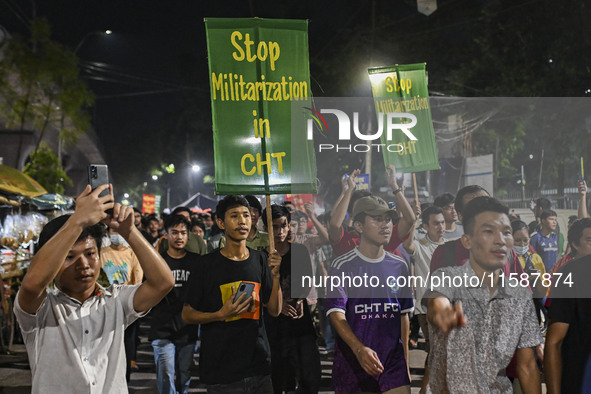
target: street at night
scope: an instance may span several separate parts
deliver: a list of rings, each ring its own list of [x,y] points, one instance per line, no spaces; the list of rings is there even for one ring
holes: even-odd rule
[[[251,1],[74,1],[0,0],[0,393],[387,393],[391,394],[462,393],[591,393],[591,288],[585,282],[591,271],[591,222],[586,179],[591,170],[591,7],[583,0],[559,4],[547,0]]]

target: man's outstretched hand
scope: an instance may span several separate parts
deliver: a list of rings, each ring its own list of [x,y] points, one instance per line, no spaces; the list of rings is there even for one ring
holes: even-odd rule
[[[461,301],[451,304],[447,298],[438,297],[430,301],[428,307],[428,317],[430,322],[441,330],[444,335],[448,335],[453,328],[460,327],[466,324],[467,320],[463,312]]]

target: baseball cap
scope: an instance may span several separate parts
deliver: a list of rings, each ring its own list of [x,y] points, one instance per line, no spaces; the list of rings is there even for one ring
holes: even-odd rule
[[[389,213],[391,215],[396,215],[395,211],[389,208],[387,203],[381,198],[376,196],[367,196],[363,197],[356,201],[353,211],[353,218],[356,218],[358,214],[363,213],[368,215],[373,216],[381,215],[385,213]]]

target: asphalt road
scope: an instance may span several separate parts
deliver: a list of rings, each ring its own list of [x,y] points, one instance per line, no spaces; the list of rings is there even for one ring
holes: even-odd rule
[[[11,355],[0,355],[0,394],[8,393],[13,394],[31,393],[31,374],[24,345],[13,345]],[[143,321],[140,327],[140,343],[138,347],[137,362],[140,371],[132,373],[129,388],[129,393],[148,394],[158,394],[152,348],[147,339],[148,326]],[[424,344],[422,339],[419,339],[419,349],[410,349],[410,360],[412,380],[411,393],[418,394],[421,385],[424,372],[424,361],[427,354],[421,348]],[[321,355],[322,376],[321,387],[321,393],[333,393],[331,386],[332,361],[325,355]],[[189,392],[206,392],[204,385],[199,382],[198,355],[196,354],[194,358],[191,383]],[[546,393],[545,386],[542,393]]]
[[[0,355],[0,394],[5,393],[15,394],[30,393],[31,387],[31,375],[24,345],[15,344],[10,355]],[[132,373],[129,388],[129,393],[158,394],[152,348],[147,339],[148,326],[143,321],[140,327],[140,343],[138,347],[137,363],[140,371]],[[413,383],[412,393],[418,393],[424,371],[423,365],[426,354],[423,350],[417,349],[410,352]],[[321,355],[322,376],[321,393],[332,393],[331,384],[332,361],[325,355]],[[196,354],[194,359],[190,392],[206,392],[205,387],[199,381],[198,372],[198,355]]]

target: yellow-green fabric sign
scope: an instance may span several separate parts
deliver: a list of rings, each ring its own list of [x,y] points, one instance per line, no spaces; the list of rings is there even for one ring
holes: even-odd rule
[[[217,194],[290,194],[293,187],[300,191],[316,192],[316,175],[313,143],[302,133],[302,144],[298,144],[297,152],[292,149],[291,122],[291,101],[310,98],[310,86],[308,44],[308,22],[304,20],[242,19],[207,18],[205,22],[206,27],[212,110],[215,164],[215,185]],[[292,155],[301,156],[307,160],[302,165],[298,164],[297,184],[292,183]]]
[[[378,121],[380,116],[385,129],[390,125],[409,125],[405,127],[399,127],[404,133],[395,152],[384,149],[383,154],[385,165],[394,164],[398,170],[409,172],[416,172],[439,169],[438,153],[432,120],[426,78],[425,63],[400,65],[384,67],[370,68],[368,71],[371,83]],[[387,140],[387,133],[382,133],[381,142],[385,144],[391,142]]]

